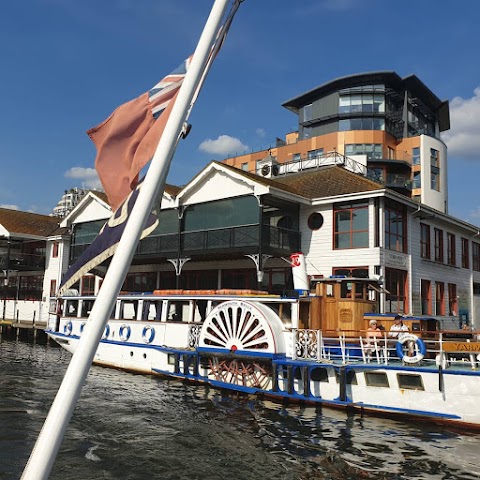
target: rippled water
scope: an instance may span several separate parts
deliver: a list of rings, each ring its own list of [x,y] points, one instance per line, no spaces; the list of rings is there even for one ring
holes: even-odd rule
[[[480,451],[480,435],[467,435],[437,427],[347,414],[341,411],[282,405],[246,396],[226,395],[216,390],[148,376],[136,375],[93,366],[67,432],[50,478],[59,480],[88,479],[160,479],[211,480],[230,479],[249,480],[366,479],[480,479],[478,455]],[[8,339],[4,336],[0,341],[0,479],[16,479],[20,477],[70,358],[68,353],[51,343]]]

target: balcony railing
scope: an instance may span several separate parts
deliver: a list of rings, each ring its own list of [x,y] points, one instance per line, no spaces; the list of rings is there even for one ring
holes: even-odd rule
[[[11,252],[9,258],[8,258],[7,254],[0,254],[0,269],[6,270],[8,266],[8,270],[40,270],[45,269],[45,256],[41,255]]]
[[[258,250],[259,242],[259,231],[258,224],[185,232],[181,233],[182,252],[187,254],[216,253],[227,253],[233,251],[239,252],[243,249]],[[287,254],[300,249],[300,232],[272,226],[264,225],[262,232],[262,248],[265,253],[271,253],[278,252],[282,254]],[[156,255],[170,257],[176,255],[178,248],[178,234],[165,234],[146,237],[140,242],[136,251],[136,256],[151,256]],[[76,245],[71,248],[72,255],[71,263],[77,260],[88,245]]]

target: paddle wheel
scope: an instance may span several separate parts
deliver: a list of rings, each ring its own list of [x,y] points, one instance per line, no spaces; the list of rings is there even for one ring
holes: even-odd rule
[[[269,389],[272,382],[272,365],[271,360],[274,354],[285,353],[285,344],[283,334],[283,325],[279,317],[267,306],[263,304],[241,300],[231,300],[223,303],[214,308],[207,317],[202,328],[199,341],[199,346],[208,359],[208,377],[219,382],[251,388]]]

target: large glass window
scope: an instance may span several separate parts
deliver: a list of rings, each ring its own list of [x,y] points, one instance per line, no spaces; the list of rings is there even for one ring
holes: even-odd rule
[[[385,275],[385,288],[387,292],[386,299],[385,311],[393,313],[404,313],[406,306],[406,291],[407,271],[386,268]]]
[[[95,221],[75,224],[72,237],[72,245],[84,245],[91,244],[95,239],[99,233],[101,229],[105,223],[105,220],[99,220]]]
[[[438,191],[440,190],[440,185],[439,180],[440,174],[439,155],[439,151],[432,148],[430,149],[431,171],[431,189]]]
[[[339,112],[343,113],[379,112],[381,113],[385,112],[385,96],[382,94],[364,93],[362,94],[340,95],[339,100]]]
[[[368,202],[354,202],[346,204],[335,205],[334,210],[335,225],[334,236],[334,249],[357,248],[368,247],[369,220],[368,215]]]
[[[258,224],[259,214],[259,207],[257,199],[252,196],[245,196],[206,203],[188,206],[185,211],[184,218],[184,232],[223,228],[244,225]]]
[[[348,119],[343,119],[339,121],[339,131],[364,130],[385,130],[385,119],[381,118],[372,118],[364,117],[366,118]]]
[[[379,159],[383,159],[383,152],[381,144],[345,144],[345,155],[347,156],[365,154],[368,160]]]
[[[122,288],[123,291],[134,292],[153,292],[156,288],[157,272],[138,272],[136,273],[129,273],[126,278]]]
[[[430,226],[425,224],[420,224],[421,230],[421,238],[420,243],[421,257],[423,258],[430,259],[431,257],[431,249],[430,230]]]
[[[399,252],[406,253],[406,215],[404,207],[402,205],[391,203],[387,203],[385,207],[385,248]]]

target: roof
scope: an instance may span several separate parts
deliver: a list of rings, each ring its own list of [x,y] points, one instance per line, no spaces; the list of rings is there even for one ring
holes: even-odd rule
[[[448,100],[441,101],[417,76],[412,74],[402,78],[395,71],[375,71],[356,74],[340,77],[318,86],[310,90],[288,100],[281,105],[295,113],[304,106],[328,94],[342,89],[361,85],[376,84],[384,84],[398,91],[407,90],[417,97],[432,110],[438,113],[440,126],[440,130],[443,131],[450,129],[449,105]]]
[[[351,172],[340,166],[333,165],[331,166],[326,166],[310,172],[303,172],[275,178],[274,182],[295,191],[297,194],[310,199],[314,199],[373,191],[383,190],[384,186],[359,174]]]
[[[31,235],[33,236],[46,237],[54,231],[59,225],[59,218],[45,215],[3,208],[0,208],[0,225],[13,236]]]
[[[174,197],[180,192],[182,188],[174,185],[169,184],[165,184],[165,192],[173,197]]]
[[[340,195],[360,193],[362,192],[383,190],[384,186],[359,174],[354,173],[340,166],[326,166],[307,172],[303,172],[276,177],[271,179],[227,165],[223,163],[218,163],[223,167],[225,167],[235,172],[258,183],[288,192],[309,199],[325,198]]]

